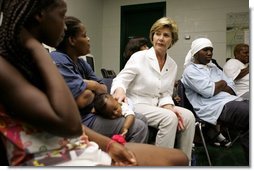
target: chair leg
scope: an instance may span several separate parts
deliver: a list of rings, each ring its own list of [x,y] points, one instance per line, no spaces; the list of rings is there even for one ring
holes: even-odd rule
[[[232,145],[241,137],[238,135],[233,139],[235,140],[232,140],[228,129],[227,127],[226,130],[228,136],[231,143],[228,147],[228,148],[232,147]]]
[[[240,138],[239,134],[233,141],[232,140],[230,146],[232,146],[234,142],[235,142]]]
[[[228,128],[226,128],[226,132],[230,142],[232,142],[232,141]]]
[[[198,126],[201,137],[203,144],[206,154],[208,160],[209,166],[213,166],[212,165],[210,157],[206,144],[204,136],[202,130],[202,123],[196,123],[196,126]]]

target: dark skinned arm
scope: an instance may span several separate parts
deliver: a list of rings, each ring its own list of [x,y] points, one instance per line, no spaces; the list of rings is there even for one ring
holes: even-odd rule
[[[133,115],[128,115],[125,119],[125,121],[122,128],[121,133],[122,135],[126,135],[130,127],[131,127],[135,120],[135,116]]]
[[[87,83],[87,88],[85,89],[88,89],[96,93],[97,94],[103,93],[107,93],[107,89],[106,85],[98,83],[97,81],[91,80],[85,80],[83,81]]]
[[[86,84],[86,89],[76,98],[76,102],[79,108],[83,108],[92,103],[94,99],[95,95],[95,93],[99,94],[100,93],[105,93],[107,92],[107,88],[106,85],[98,83],[97,81],[91,80],[84,80],[84,81]]]
[[[234,79],[237,80],[238,80],[242,78],[248,74],[249,74],[249,64],[246,68],[242,69],[238,76]]]
[[[42,78],[44,91],[42,91],[27,81],[20,72],[4,59],[0,57],[0,91],[2,92],[0,100],[9,111],[9,113],[29,124],[48,132],[58,136],[69,137],[74,137],[82,134],[82,128],[80,124],[81,120],[77,106],[73,97],[70,91],[55,65],[53,63],[48,53],[41,43],[36,40],[27,30],[23,29],[21,33],[22,37],[21,41],[23,45],[30,53],[34,60],[39,72],[38,76]]]
[[[215,95],[221,92],[222,91],[227,92],[232,95],[235,95],[234,91],[231,89],[232,88],[228,86],[226,81],[222,80],[221,80],[217,82],[215,82],[215,88],[214,95]]]

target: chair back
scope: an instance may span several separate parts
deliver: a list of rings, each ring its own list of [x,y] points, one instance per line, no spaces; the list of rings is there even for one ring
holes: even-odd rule
[[[116,73],[112,70],[108,70],[104,68],[101,68],[101,73],[104,79],[105,78],[115,78],[116,77]]]
[[[95,70],[94,58],[90,56],[86,56],[86,60],[88,64],[90,64],[91,67],[94,72]]]
[[[185,93],[185,89],[183,84],[180,79],[179,81],[178,79],[177,86],[177,91],[179,98],[180,96],[180,102],[179,100],[178,105],[185,108],[191,110],[194,115],[196,120],[195,125],[196,127],[194,139],[194,144],[198,144],[202,143],[205,150],[205,151],[209,165],[212,166],[212,165],[209,153],[207,147],[205,137],[203,133],[204,130],[202,129],[208,126],[208,123],[200,119],[196,114],[193,108],[193,107],[189,101]]]
[[[179,106],[189,109],[191,111],[196,115],[194,111],[193,107],[189,101],[185,93],[185,89],[183,84],[181,80],[178,80],[177,85],[177,91],[178,95],[180,98],[181,99],[178,103]]]
[[[202,122],[203,124],[205,123],[207,125],[211,125],[211,124],[206,122],[198,117],[195,111],[194,110],[194,109],[187,97],[185,93],[185,89],[183,84],[181,80],[178,80],[177,89],[178,96],[179,96],[181,100],[178,102],[178,106],[180,106],[190,110],[194,115],[196,119],[196,121]]]
[[[111,78],[103,78],[102,81],[107,87],[107,92],[110,93],[110,91],[113,79]]]

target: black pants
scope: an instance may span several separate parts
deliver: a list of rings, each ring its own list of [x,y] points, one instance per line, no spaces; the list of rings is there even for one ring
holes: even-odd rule
[[[241,144],[245,153],[248,164],[249,162],[249,100],[244,100],[246,101],[233,101],[226,103],[219,118],[218,119],[218,123],[221,123],[229,128],[233,128],[237,130],[239,130]]]

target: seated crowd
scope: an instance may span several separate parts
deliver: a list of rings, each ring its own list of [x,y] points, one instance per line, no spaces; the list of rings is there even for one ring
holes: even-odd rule
[[[152,25],[149,36],[152,47],[148,48],[146,38],[137,38],[130,41],[125,50],[127,64],[112,81],[112,87],[107,87],[103,79],[99,78],[88,63],[79,57],[90,53],[90,42],[85,25],[78,18],[71,16],[66,16],[67,6],[65,0],[19,0],[13,1],[3,0],[0,11],[4,14],[1,22],[0,69],[0,90],[2,94],[0,98],[0,147],[6,150],[7,162],[3,164],[14,166],[190,166],[193,142],[195,133],[195,117],[191,110],[175,105],[173,94],[175,86],[177,71],[177,64],[167,52],[178,40],[178,27],[173,19],[166,17],[160,18]],[[247,58],[244,62],[239,54],[245,54],[245,58],[249,57],[246,46],[240,47],[235,52],[236,58],[242,62],[237,71],[234,71],[234,75],[225,69],[225,73],[212,64],[213,46],[210,40],[206,38],[201,38],[193,41],[189,55],[190,60],[183,73],[181,81],[186,89],[186,94],[198,117],[213,125],[221,124],[237,128],[241,136],[241,141],[245,154],[246,160],[249,161],[249,100],[242,99],[235,90],[235,84],[240,84],[239,80],[247,75],[249,70]],[[148,140],[149,132],[148,126],[154,127],[157,131],[154,144],[149,144]],[[49,54],[42,43],[56,49]]]

